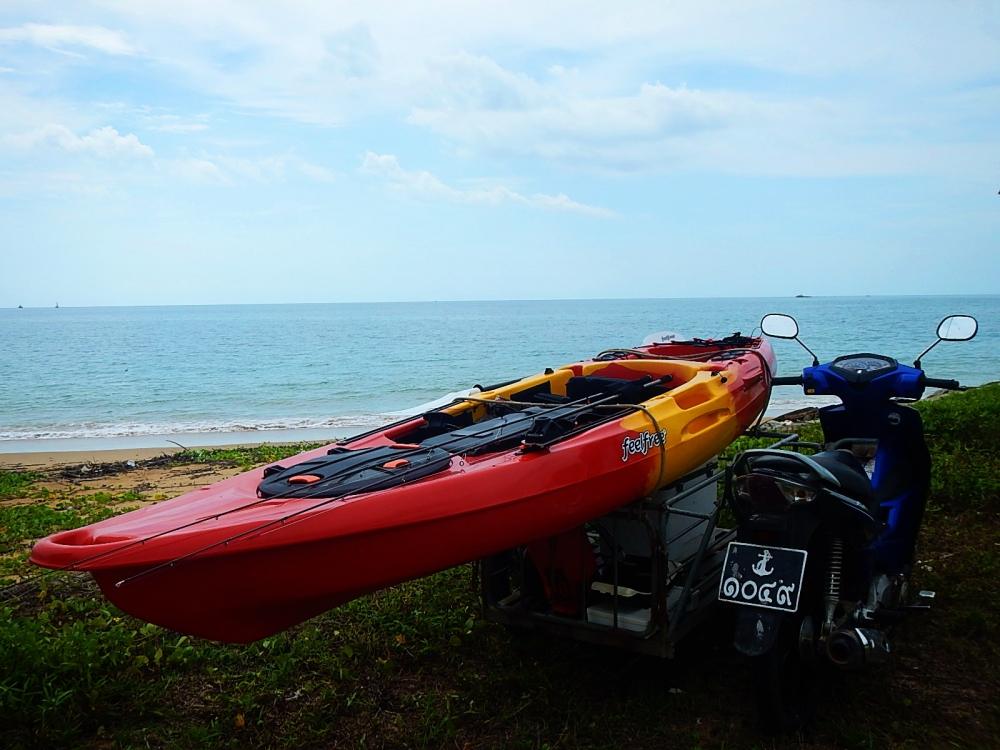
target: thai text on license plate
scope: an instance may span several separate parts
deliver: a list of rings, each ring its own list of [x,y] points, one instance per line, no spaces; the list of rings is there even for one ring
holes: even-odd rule
[[[797,612],[808,552],[804,550],[736,542],[731,542],[728,547],[720,583],[718,600],[731,603],[789,612]]]

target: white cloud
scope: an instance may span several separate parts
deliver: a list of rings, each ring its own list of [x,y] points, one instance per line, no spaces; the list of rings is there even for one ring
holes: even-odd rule
[[[331,170],[322,166],[302,160],[297,160],[295,165],[298,171],[304,176],[317,182],[330,183],[336,181],[336,174]]]
[[[316,182],[329,183],[336,179],[335,174],[327,168],[295,156],[283,155],[274,156],[240,157],[223,154],[212,154],[195,157],[184,157],[162,160],[167,173],[195,182],[227,186],[254,184],[270,184],[300,177]]]
[[[326,73],[377,78],[387,74],[397,76],[435,58],[464,51],[505,49],[517,54],[539,49],[574,60],[581,53],[612,53],[617,60],[628,63],[643,60],[654,66],[663,61],[700,64],[710,60],[760,69],[823,74],[858,71],[877,76],[965,77],[995,71],[997,12],[990,2],[945,5],[926,1],[909,3],[905,15],[892,5],[855,4],[846,9],[838,5],[765,0],[713,5],[693,0],[665,3],[660,0],[636,0],[624,11],[603,3],[581,3],[577,0],[510,0],[504,3],[439,0],[432,4],[408,4],[390,0],[370,0],[364,3],[317,3],[306,0],[250,4],[237,0],[145,0],[141,3],[116,3],[113,24],[129,28],[152,49],[187,41],[184,57],[215,68],[224,67],[212,58],[211,47],[231,53],[254,52],[263,69],[292,83],[304,73],[306,63],[326,62]]]
[[[485,58],[460,55],[436,63],[434,100],[410,110],[407,122],[428,129],[460,147],[463,153],[538,158],[580,170],[620,173],[698,171],[738,174],[822,176],[897,174],[958,174],[1000,154],[1000,142],[991,135],[976,142],[954,143],[954,136],[973,112],[997,111],[996,100],[982,94],[963,96],[964,106],[947,96],[918,117],[900,101],[872,102],[860,96],[801,94],[791,97],[763,92],[669,86],[659,82],[641,84],[631,93],[609,95],[592,89],[577,72],[554,65],[537,77],[514,73]]]
[[[150,130],[175,134],[188,134],[200,132],[207,130],[209,126],[205,123],[193,122],[166,122],[148,126]]]
[[[119,100],[94,102],[91,106],[107,117],[111,117],[120,122],[130,122],[136,125],[138,129],[180,135],[189,135],[206,131],[210,128],[208,113],[200,113],[188,115],[179,115],[163,107],[158,107],[147,104],[135,104]]]
[[[91,174],[69,170],[48,170],[42,169],[28,172],[0,172],[0,196],[23,198],[33,192],[55,196],[68,194],[78,196],[94,197],[109,195],[109,186],[107,182]]]
[[[26,23],[21,26],[0,28],[0,42],[25,42],[51,49],[60,50],[66,47],[84,47],[112,55],[134,55],[138,51],[120,32],[100,26],[60,25]]]
[[[429,171],[408,171],[403,169],[394,155],[369,152],[364,153],[360,169],[362,173],[385,180],[392,189],[426,200],[444,200],[453,202],[494,206],[510,203],[552,210],[576,213],[602,218],[615,217],[614,212],[607,209],[578,202],[563,194],[551,195],[538,193],[527,195],[514,191],[503,185],[462,189],[447,184]]]
[[[682,138],[751,119],[763,107],[746,96],[723,91],[710,92],[654,83],[642,83],[635,93],[615,96],[599,95],[564,90],[558,79],[544,83],[524,76],[514,76],[490,61],[467,58],[451,60],[442,70],[437,106],[415,107],[407,120],[467,146],[488,151],[523,154],[555,159],[575,159],[593,153],[613,154],[622,143],[635,144]]]
[[[217,164],[208,159],[184,157],[165,161],[164,165],[168,173],[188,181],[207,184],[226,185],[232,184],[230,179]]]
[[[253,184],[271,184],[301,177],[313,182],[330,183],[336,179],[335,173],[327,168],[294,155],[235,156],[226,153],[160,157],[133,133],[122,134],[112,126],[98,127],[80,135],[63,125],[48,124],[28,131],[0,137],[0,145],[12,150],[27,152],[48,149],[67,155],[98,158],[105,161],[144,163],[166,174],[188,182],[226,186]],[[103,168],[94,178],[107,182],[145,179],[140,172],[130,169],[113,171]],[[54,188],[70,184],[67,180],[49,179]]]
[[[872,4],[841,7],[766,0],[726,5],[638,0],[627,11],[570,0],[514,0],[501,4],[440,0],[431,7],[379,0],[358,4],[320,4],[299,0],[278,4],[248,4],[235,0],[148,0],[72,10],[41,0],[33,6],[38,17],[67,19],[67,25],[30,23],[0,30],[0,40],[144,55],[144,63],[169,76],[173,84],[238,108],[325,126],[339,126],[376,118],[409,122],[457,146],[462,155],[521,155],[579,168],[616,171],[692,169],[777,174],[939,172],[944,162],[934,154],[958,136],[971,151],[979,140],[995,153],[998,140],[985,125],[969,137],[964,124],[996,121],[997,101],[985,99],[959,112],[932,103],[957,90],[980,88],[998,74],[1000,17],[993,3],[946,6],[929,2],[911,2],[903,15],[895,7]],[[208,124],[192,120],[148,122],[148,129],[180,135],[200,133]],[[938,115],[947,121],[910,132],[913,122]]]
[[[21,149],[29,149],[45,147],[54,148],[71,153],[92,155],[102,158],[150,158],[154,156],[153,149],[141,142],[134,133],[122,134],[110,125],[94,129],[84,135],[78,135],[65,126],[57,124],[48,124],[35,130],[20,134],[7,136],[3,139],[6,144]]]

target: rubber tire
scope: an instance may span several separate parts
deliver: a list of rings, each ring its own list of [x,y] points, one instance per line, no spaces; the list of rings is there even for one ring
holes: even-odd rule
[[[767,653],[750,659],[751,678],[757,704],[758,719],[765,733],[778,735],[799,732],[809,725],[815,716],[816,710],[819,664],[817,659],[807,660],[801,656],[798,640],[802,617],[792,617],[784,621],[773,647]]]

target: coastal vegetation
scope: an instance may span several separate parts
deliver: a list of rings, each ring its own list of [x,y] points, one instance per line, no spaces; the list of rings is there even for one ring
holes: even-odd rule
[[[784,747],[984,747],[994,744],[1000,730],[1000,648],[993,637],[1000,625],[1000,544],[996,532],[1000,506],[1000,453],[994,441],[1000,417],[1000,383],[919,403],[934,461],[934,485],[920,542],[916,585],[939,592],[933,612],[907,620],[897,634],[894,662],[884,671],[835,675],[824,688],[824,706],[816,728],[806,737],[778,740],[756,733],[743,665],[729,648],[726,612],[683,644],[674,662],[502,629],[481,620],[472,565],[462,566],[359,599],[281,634],[247,646],[222,645],[182,636],[128,617],[103,599],[86,574],[45,574],[26,563],[33,539],[104,518],[164,497],[149,465],[123,466],[114,483],[102,488],[74,479],[80,473],[0,471],[0,747],[353,747]],[[156,464],[199,475],[222,468],[235,470],[278,459],[307,445],[184,451]],[[794,425],[805,440],[819,440],[817,424]],[[753,444],[744,437],[731,450]]]

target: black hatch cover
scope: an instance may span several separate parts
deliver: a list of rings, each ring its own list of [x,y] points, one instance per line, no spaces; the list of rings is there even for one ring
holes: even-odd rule
[[[263,498],[337,497],[353,493],[381,490],[424,477],[444,469],[449,465],[452,452],[441,449],[408,450],[383,446],[379,447],[343,451],[298,463],[288,468],[277,465],[265,468],[265,477],[258,487],[258,495]]]

